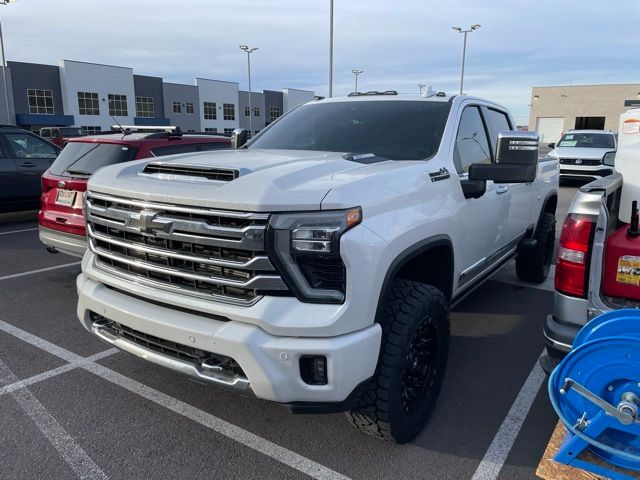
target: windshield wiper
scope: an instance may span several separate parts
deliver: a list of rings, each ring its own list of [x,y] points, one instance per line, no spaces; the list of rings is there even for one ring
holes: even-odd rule
[[[82,170],[72,170],[68,169],[64,172],[74,175],[74,174],[81,175],[87,175],[89,176],[93,173]]]

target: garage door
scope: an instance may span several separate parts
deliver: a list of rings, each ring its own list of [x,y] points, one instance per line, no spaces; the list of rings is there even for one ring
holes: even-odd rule
[[[560,138],[563,130],[564,122],[564,117],[537,117],[536,130],[540,136],[540,144],[556,143]]]

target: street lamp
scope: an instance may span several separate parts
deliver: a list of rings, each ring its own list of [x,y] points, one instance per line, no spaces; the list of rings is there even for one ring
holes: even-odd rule
[[[3,82],[7,112],[7,123],[12,124],[11,120],[9,100],[8,89],[7,85],[6,72],[6,65],[4,49],[4,39],[3,41],[1,22],[0,24],[0,49],[2,57],[2,72]],[[6,5],[14,2],[17,0],[0,0],[0,5]]]
[[[422,94],[422,89],[427,85],[425,84],[421,83],[416,86],[418,86],[420,95]]]
[[[330,0],[330,25],[329,38],[330,36],[329,43],[329,80],[328,97],[331,98],[332,96],[333,67],[333,24],[334,0]]]
[[[358,92],[358,77],[360,74],[364,72],[365,71],[354,69],[350,72],[355,75],[355,92]]]
[[[482,26],[478,24],[474,24],[466,30],[464,30],[460,27],[450,27],[458,32],[464,34],[463,52],[462,59],[461,81],[460,82],[460,94],[464,93],[463,92],[464,73],[465,63],[466,50],[467,34],[481,27]]]
[[[247,53],[248,71],[248,77],[249,95],[248,93],[249,101],[249,105],[250,113],[249,117],[250,135],[251,137],[253,134],[252,121],[253,113],[251,95],[252,97],[251,80],[251,54],[259,48],[251,48],[246,45],[240,45],[239,48],[243,51]]]

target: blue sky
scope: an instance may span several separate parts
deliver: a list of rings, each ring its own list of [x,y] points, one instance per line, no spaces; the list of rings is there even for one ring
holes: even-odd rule
[[[612,83],[640,83],[638,63],[640,0],[525,1],[335,0],[334,96],[353,90],[352,68],[364,70],[359,80],[359,90],[392,89],[407,93],[418,92],[417,83],[432,84],[436,89],[456,93],[459,87],[462,35],[449,28],[479,23],[483,27],[469,35],[465,79],[465,93],[484,96],[509,106],[519,123],[527,123],[531,86]],[[127,0],[21,0],[0,8],[7,59],[54,64],[61,58],[134,67],[135,73],[162,76],[168,81],[192,84],[196,76],[241,82],[239,87],[246,89],[246,58],[237,46],[244,43],[260,48],[252,57],[252,81],[254,90],[290,87],[312,89],[322,96],[327,94],[328,70],[328,0]]]

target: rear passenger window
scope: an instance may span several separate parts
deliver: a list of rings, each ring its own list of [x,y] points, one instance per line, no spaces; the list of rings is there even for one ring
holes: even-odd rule
[[[454,162],[458,173],[468,173],[470,165],[476,163],[491,163],[491,155],[484,125],[478,107],[467,107],[463,112],[460,122],[456,139],[454,151]]]
[[[229,142],[218,142],[214,143],[207,143],[199,144],[199,150],[202,151],[216,150],[223,149],[228,149],[231,147]]]
[[[496,152],[497,150],[497,144],[498,132],[506,130],[512,130],[507,116],[505,113],[495,110],[491,109],[486,109],[486,119],[488,124],[488,128],[490,136],[490,140],[493,147],[493,151]]]
[[[184,153],[196,152],[197,148],[197,144],[183,144],[181,145],[175,145],[163,147],[157,147],[152,149],[151,152],[154,156],[163,156]]]

